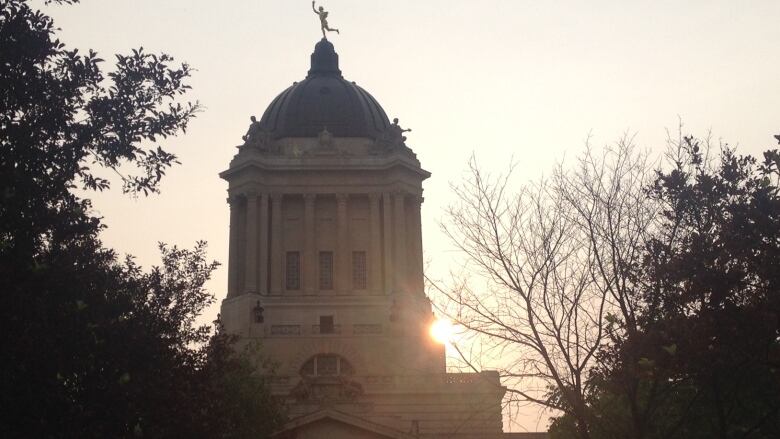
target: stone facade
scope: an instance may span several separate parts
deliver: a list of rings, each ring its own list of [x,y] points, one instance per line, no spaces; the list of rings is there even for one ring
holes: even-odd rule
[[[420,213],[423,180],[430,176],[407,146],[396,123],[391,125],[381,108],[368,93],[342,79],[331,43],[319,42],[312,57],[312,69],[304,83],[294,85],[273,102],[260,122],[254,121],[229,168],[219,175],[229,183],[230,229],[228,292],[220,313],[227,332],[238,334],[245,345],[260,341],[263,353],[276,363],[271,389],[288,403],[291,420],[277,435],[284,438],[387,438],[482,438],[502,437],[501,403],[504,392],[496,373],[446,374],[444,347],[432,340],[428,333],[433,317],[431,306],[423,291],[423,267]],[[295,136],[299,128],[323,124],[317,136]]]

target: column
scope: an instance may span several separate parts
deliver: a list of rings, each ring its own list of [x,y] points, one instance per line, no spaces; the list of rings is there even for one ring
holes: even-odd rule
[[[258,247],[258,229],[257,194],[253,189],[245,193],[247,205],[246,210],[246,260],[244,293],[258,293],[257,273],[258,263],[257,265]]]
[[[385,294],[391,294],[394,290],[394,282],[395,278],[393,270],[393,236],[392,203],[390,193],[383,193],[383,212],[384,242],[384,286]]]
[[[396,192],[393,194],[394,204],[394,239],[395,247],[394,251],[395,259],[395,283],[396,291],[408,292],[408,287],[407,282],[408,278],[407,273],[407,265],[408,263],[406,249],[405,211],[405,194],[402,192]]]
[[[410,268],[409,276],[411,280],[411,284],[414,289],[414,293],[422,293],[424,289],[423,254],[421,226],[421,205],[423,198],[415,195],[412,199],[411,210],[412,208],[411,217],[412,223],[407,226],[407,232],[409,235],[411,248],[410,249]]]
[[[284,269],[283,262],[283,227],[282,204],[283,197],[281,193],[275,193],[271,195],[272,204],[271,211],[271,233],[270,237],[271,243],[271,275],[270,273],[271,286],[270,290],[271,294],[281,294],[283,290]]]
[[[267,193],[260,194],[259,224],[259,294],[268,294],[269,290],[269,197]]]
[[[228,273],[228,290],[227,297],[233,297],[239,295],[238,286],[238,265],[239,261],[238,252],[238,242],[239,226],[238,222],[239,204],[239,199],[233,195],[227,198],[230,211],[229,238]]]
[[[334,287],[336,291],[345,292],[352,290],[351,261],[351,249],[348,232],[349,228],[348,209],[348,194],[336,194],[337,208],[337,249],[336,247],[334,278],[335,283]]]
[[[303,283],[303,291],[307,294],[313,294],[316,289],[315,269],[316,263],[315,220],[315,202],[316,198],[315,194],[304,194],[304,247],[302,250],[302,262],[301,271]]]
[[[380,194],[372,192],[369,196],[369,249],[367,265],[368,275],[368,290],[372,292],[382,291],[381,276],[382,272],[381,257],[381,240],[382,242],[381,228],[380,205],[379,207]]]

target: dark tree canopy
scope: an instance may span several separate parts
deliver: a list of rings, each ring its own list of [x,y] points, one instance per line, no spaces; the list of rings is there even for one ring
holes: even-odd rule
[[[183,103],[176,100],[190,88],[185,82],[191,71],[186,64],[174,65],[171,56],[150,54],[138,49],[127,55],[116,55],[116,63],[107,74],[101,67],[105,62],[93,51],[81,55],[77,49],[69,50],[56,38],[53,20],[41,12],[30,9],[25,1],[13,0],[3,4],[0,19],[0,83],[3,87],[0,99],[0,183],[4,190],[0,213],[6,245],[28,254],[46,238],[46,231],[57,225],[69,224],[76,231],[86,232],[68,216],[68,212],[79,207],[86,212],[90,209],[88,201],[77,199],[70,191],[76,187],[101,190],[109,188],[109,181],[96,172],[110,170],[120,175],[125,191],[147,193],[155,191],[167,168],[176,162],[176,157],[153,143],[184,130],[198,109],[197,104]]]
[[[281,419],[280,411],[249,358],[232,353],[230,337],[196,323],[197,316],[215,299],[203,286],[217,265],[206,258],[204,242],[189,250],[161,245],[162,264],[145,272],[129,258],[122,262],[100,242],[101,219],[92,215],[90,201],[75,194],[74,190],[108,190],[111,184],[105,175],[116,175],[126,193],[155,193],[166,170],[178,162],[156,143],[184,131],[199,105],[180,101],[188,89],[189,67],[164,54],[152,54],[139,49],[116,57],[110,69],[96,53],[71,50],[58,40],[52,19],[21,0],[0,3],[0,314],[3,360],[0,364],[0,397],[3,420],[0,426],[1,437],[95,437],[171,437],[236,438],[268,436]]]

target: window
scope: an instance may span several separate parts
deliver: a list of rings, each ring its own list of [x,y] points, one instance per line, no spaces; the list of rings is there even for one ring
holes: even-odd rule
[[[320,334],[331,334],[335,332],[334,320],[333,316],[320,316],[320,321],[319,330]]]
[[[296,251],[291,251],[286,253],[286,289],[291,290],[296,290],[300,289],[300,253]]]
[[[319,253],[319,288],[322,290],[333,290],[333,252],[329,251],[323,251]]]
[[[354,370],[347,360],[335,354],[321,354],[313,357],[306,361],[300,370],[301,375],[308,376],[333,376],[354,375]]]
[[[367,285],[366,253],[365,251],[354,251],[352,254],[352,275],[353,289],[361,290],[366,289]]]

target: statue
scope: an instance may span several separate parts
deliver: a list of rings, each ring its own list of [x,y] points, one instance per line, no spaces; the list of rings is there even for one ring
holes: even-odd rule
[[[312,1],[312,8],[316,15],[317,14],[320,20],[321,24],[321,28],[324,39],[327,39],[326,35],[326,31],[331,32],[335,31],[337,34],[341,34],[338,29],[331,29],[328,24],[327,20],[328,12],[321,6],[317,9],[315,6],[315,1]]]
[[[242,138],[245,142],[245,144],[253,143],[254,140],[256,140],[257,135],[261,130],[260,126],[260,122],[257,121],[255,116],[250,116],[251,123],[246,134]]]
[[[240,146],[254,146],[262,150],[266,150],[270,142],[270,135],[262,128],[260,123],[255,116],[250,116],[251,123],[246,134],[242,137],[244,144]]]
[[[413,131],[410,129],[404,129],[398,125],[399,118],[394,118],[393,123],[380,133],[380,135],[375,139],[374,148],[372,153],[385,152],[389,152],[393,150],[405,150],[411,152],[411,150],[405,144],[406,138],[402,133]]]
[[[413,131],[410,129],[402,129],[398,123],[399,119],[394,117],[393,122],[389,128],[390,140],[391,145],[395,147],[405,145],[406,138],[403,133]]]
[[[333,138],[332,134],[328,131],[326,127],[323,127],[323,129],[318,135],[318,142],[320,147],[329,149],[333,147]]]

